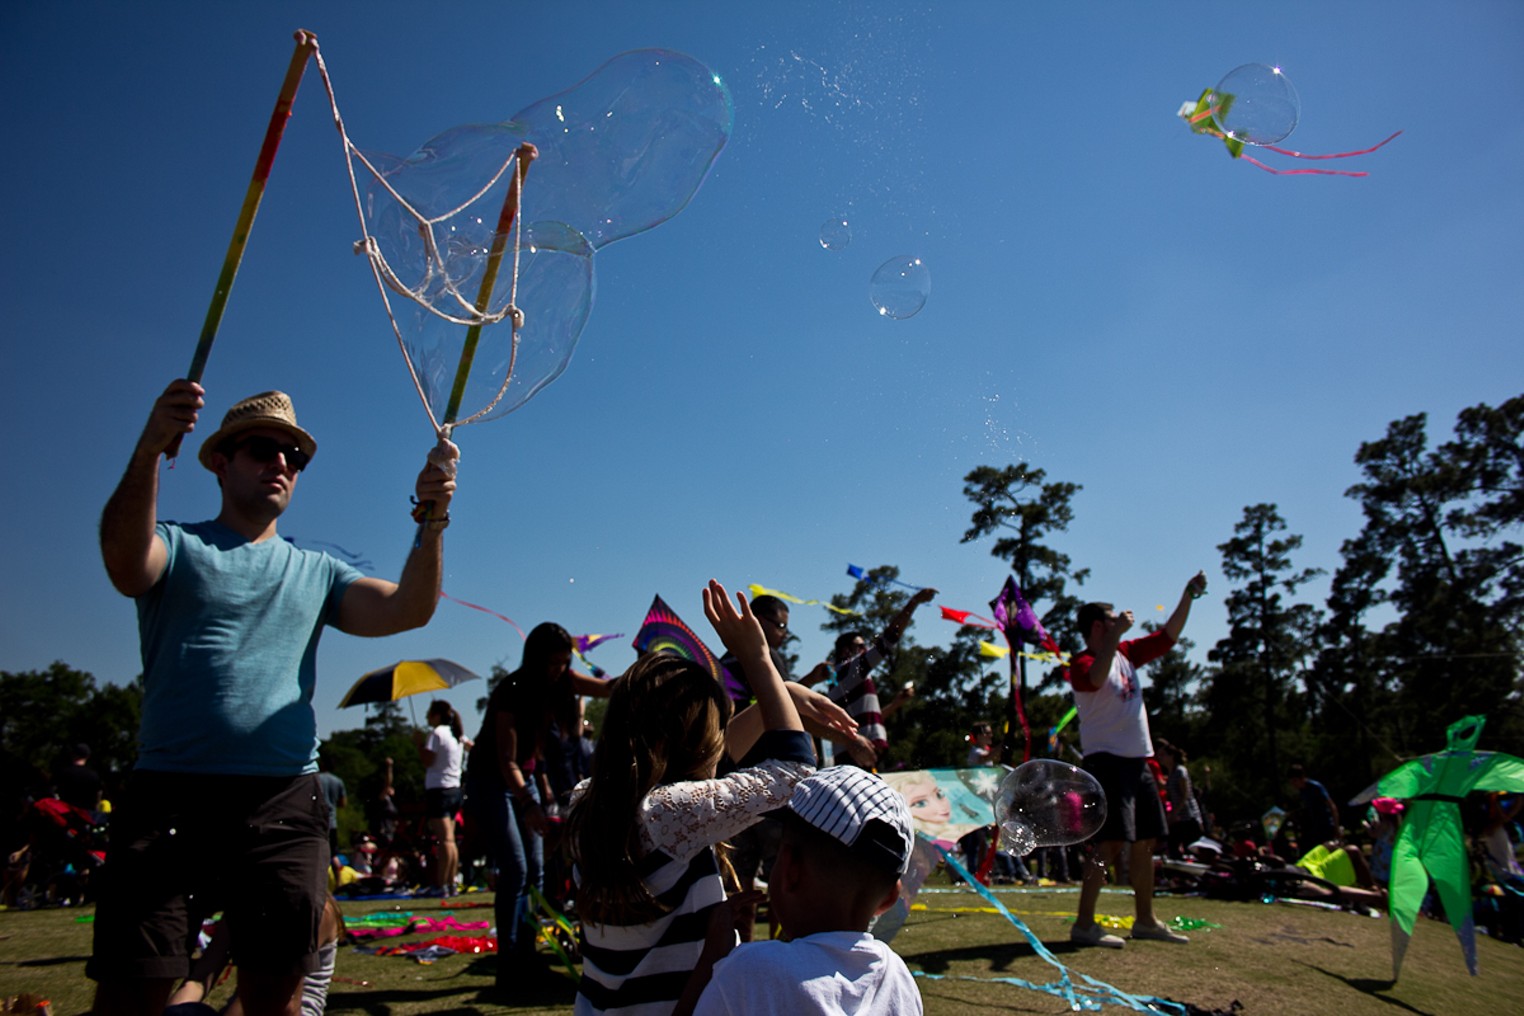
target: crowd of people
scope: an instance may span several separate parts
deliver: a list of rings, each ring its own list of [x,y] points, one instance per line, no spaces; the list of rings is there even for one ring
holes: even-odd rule
[[[1102,785],[1108,805],[1105,825],[1081,854],[1060,848],[1022,859],[1000,852],[989,828],[948,826],[947,802],[915,772],[875,774],[890,735],[884,719],[911,700],[912,685],[883,702],[872,674],[936,590],[918,590],[883,630],[843,633],[830,659],[796,682],[787,671],[788,605],[774,596],[732,596],[715,580],[700,591],[705,613],[745,694],[734,701],[702,666],[672,654],[649,653],[612,681],[576,671],[571,634],[552,622],[529,632],[519,667],[494,684],[475,738],[447,700],[432,701],[415,742],[423,768],[427,856],[415,851],[411,876],[424,896],[453,896],[473,858],[481,856],[494,876],[498,991],[507,996],[546,973],[530,911],[545,890],[572,908],[582,926],[578,1013],[920,1012],[920,995],[903,961],[868,932],[875,917],[895,904],[917,840],[945,824],[974,869],[1010,880],[1081,880],[1073,943],[1121,949],[1125,941],[1096,922],[1096,899],[1115,867],[1134,889],[1132,939],[1180,945],[1188,940],[1154,915],[1155,854],[1188,855],[1214,830],[1182,748],[1151,733],[1137,671],[1175,645],[1206,582],[1197,573],[1160,630],[1127,640],[1134,616],[1103,602],[1084,605],[1077,620],[1086,647],[1069,662],[1084,766]],[[348,789],[319,754],[312,700],[317,645],[324,628],[375,638],[428,623],[437,602],[458,451],[441,438],[414,484],[415,544],[396,583],[363,575],[337,558],[277,539],[277,522],[317,449],[286,394],[267,391],[234,404],[197,454],[220,485],[220,512],[208,522],[178,523],[158,518],[158,464],[197,424],[206,394],[198,383],[174,381],[157,400],[101,521],[101,549],[110,581],[136,602],[145,671],[138,760],[111,814],[111,850],[94,878],[96,1013],[155,1013],[204,1005],[208,969],[231,959],[237,969],[237,1008],[250,1014],[320,1012],[342,919],[331,892]],[[369,829],[347,846],[354,872],[384,883],[405,878],[391,758],[380,791],[363,802]],[[1341,813],[1325,787],[1294,767],[1299,829],[1308,842],[1342,845]],[[101,785],[81,745],[55,773],[56,792],[71,808],[98,811]],[[970,732],[966,768],[997,763],[991,725]],[[1486,840],[1511,862],[1504,829],[1519,806],[1499,804]],[[763,879],[776,935],[750,942]],[[587,697],[608,699],[596,740],[582,711]],[[203,917],[225,913],[217,943],[198,947]],[[1390,840],[1400,808],[1385,810],[1372,829]],[[1225,835],[1225,850],[1261,848]],[[845,765],[819,767],[825,750]]]

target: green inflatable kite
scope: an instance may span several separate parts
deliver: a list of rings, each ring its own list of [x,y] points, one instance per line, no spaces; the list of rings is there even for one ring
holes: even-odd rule
[[[1393,981],[1397,979],[1421,904],[1431,878],[1450,924],[1456,929],[1469,971],[1474,977],[1478,971],[1468,862],[1464,844],[1459,804],[1473,791],[1524,792],[1524,760],[1506,754],[1474,750],[1486,718],[1480,715],[1461,718],[1447,729],[1447,750],[1416,759],[1387,774],[1352,803],[1360,804],[1382,795],[1404,800],[1409,805],[1393,852],[1389,896],[1393,951]]]

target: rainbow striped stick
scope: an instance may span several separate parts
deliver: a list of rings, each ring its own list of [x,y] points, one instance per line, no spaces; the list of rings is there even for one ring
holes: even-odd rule
[[[475,305],[478,314],[485,315],[488,309],[507,242],[507,237],[519,209],[520,185],[537,153],[535,147],[526,143],[518,148],[516,172],[510,182],[484,270]],[[447,426],[456,422],[482,328],[479,322],[469,327],[442,423]],[[511,356],[508,371],[510,378],[514,367]],[[516,355],[517,339],[515,334],[513,351]]]
[[[295,35],[296,46],[282,84],[217,283],[187,376],[190,381],[200,381],[246,246],[285,127],[290,118],[295,98],[309,58],[317,49],[317,36],[310,31],[298,30]],[[177,438],[166,454],[171,459],[177,455],[181,441]]]

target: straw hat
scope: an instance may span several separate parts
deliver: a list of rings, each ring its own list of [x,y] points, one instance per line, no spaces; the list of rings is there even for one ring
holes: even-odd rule
[[[316,453],[316,443],[313,437],[298,425],[293,405],[288,395],[279,391],[268,391],[243,399],[228,410],[219,429],[204,440],[198,452],[199,462],[208,469],[212,469],[211,456],[224,442],[242,432],[256,428],[270,428],[282,431],[310,458]]]

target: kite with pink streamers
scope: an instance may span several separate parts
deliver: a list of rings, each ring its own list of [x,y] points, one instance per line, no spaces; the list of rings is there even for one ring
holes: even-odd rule
[[[1245,146],[1252,146],[1289,157],[1306,160],[1341,159],[1365,155],[1377,151],[1401,134],[1399,130],[1377,144],[1364,149],[1328,154],[1309,154],[1277,146],[1296,128],[1300,114],[1300,104],[1296,91],[1280,67],[1261,64],[1246,64],[1228,73],[1216,87],[1206,89],[1196,101],[1183,103],[1178,113],[1195,133],[1216,137],[1222,140],[1233,158],[1240,158],[1265,171],[1277,175],[1332,175],[1364,178],[1368,172],[1313,168],[1276,168],[1244,153]]]

